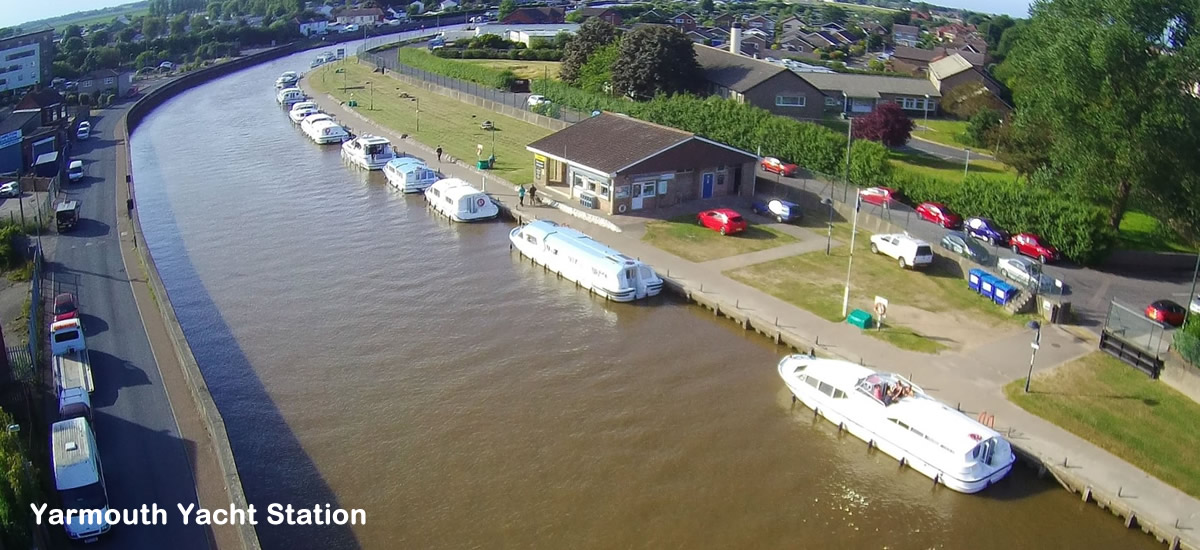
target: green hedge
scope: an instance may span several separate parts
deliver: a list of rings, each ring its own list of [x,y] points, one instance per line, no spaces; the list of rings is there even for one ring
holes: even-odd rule
[[[412,48],[400,48],[398,55],[399,62],[415,68],[457,79],[464,80],[499,89],[508,89],[517,76],[511,71],[507,70],[500,70],[480,65],[462,63],[437,57],[423,50]]]
[[[439,58],[454,59],[503,59],[537,61],[561,61],[563,50],[555,49],[473,49],[439,48],[433,51],[433,55]]]

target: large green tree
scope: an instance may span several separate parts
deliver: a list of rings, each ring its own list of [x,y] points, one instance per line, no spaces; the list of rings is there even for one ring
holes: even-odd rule
[[[608,93],[612,78],[612,70],[619,56],[619,44],[612,43],[602,47],[595,51],[579,71],[579,76],[577,80],[577,86],[587,91],[595,93]]]
[[[36,476],[28,460],[27,452],[22,447],[18,433],[2,430],[0,434],[0,547],[11,548],[29,548],[32,541],[29,529],[31,524],[31,511],[30,504],[38,498],[37,489],[33,482]],[[14,420],[5,412],[0,409],[0,426],[10,426]]]
[[[676,27],[641,27],[625,34],[621,40],[619,57],[613,68],[612,84],[615,92],[637,100],[648,99],[658,95],[689,91],[697,88],[702,79],[701,70],[696,60],[693,42]]]
[[[559,75],[560,79],[567,83],[576,84],[580,74],[580,70],[588,61],[595,51],[613,42],[617,36],[617,31],[615,27],[602,19],[593,17],[584,22],[580,27],[576,35],[569,40],[564,49]]]
[[[516,0],[502,0],[499,5],[498,10],[498,19],[502,20],[518,8]]]
[[[1200,171],[1200,135],[1194,123],[1200,120],[1200,103],[1193,88],[1200,73],[1200,42],[1191,39],[1200,16],[1200,3],[1190,0],[1038,0],[1033,4],[1031,21],[1022,31],[1007,61],[1011,65],[1013,92],[1021,122],[1052,136],[1048,152],[1054,173],[1060,177],[1060,187],[1107,207],[1112,228],[1118,227],[1133,195],[1153,200],[1173,195],[1178,184]],[[1161,203],[1176,214],[1190,206]]]

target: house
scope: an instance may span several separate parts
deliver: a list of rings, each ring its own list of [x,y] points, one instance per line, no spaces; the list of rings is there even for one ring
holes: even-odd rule
[[[501,22],[505,24],[552,24],[565,22],[565,12],[562,8],[541,6],[539,7],[521,7],[513,11],[503,18]]]
[[[892,41],[895,46],[904,46],[915,47],[919,41],[920,37],[920,31],[918,27],[907,25],[894,24],[892,30]]]
[[[797,34],[785,35],[781,38],[781,48],[787,51],[810,54],[814,52],[815,46],[808,42],[801,36]]]
[[[919,114],[927,111],[936,112],[937,102],[941,95],[936,86],[927,79],[859,74],[835,73],[814,73],[804,73],[804,79],[822,91],[826,95],[825,105],[831,110],[857,114],[865,114],[874,110],[877,105],[890,102],[900,105],[902,109]],[[849,105],[844,103],[848,97]]]
[[[801,31],[805,28],[805,23],[799,17],[793,16],[781,21],[781,31],[784,35],[797,33]]]
[[[929,80],[943,96],[956,87],[969,82],[979,82],[994,95],[999,96],[1002,90],[1001,86],[984,70],[968,61],[961,54],[955,53],[930,63],[928,74]]]
[[[762,31],[768,37],[774,35],[775,27],[775,21],[769,18],[761,15],[754,15],[743,20],[743,26],[747,31],[754,30]]]
[[[844,26],[836,22],[829,22],[821,25],[821,30],[831,33],[847,30]]]
[[[735,21],[738,21],[738,15],[730,12],[725,12],[714,18],[714,25],[719,28],[725,29],[729,29]]]
[[[822,116],[824,101],[823,93],[799,75],[782,66],[734,54],[726,50],[697,45],[695,49],[697,60],[704,73],[707,93],[762,108],[774,114],[800,119],[818,119]]]
[[[766,39],[755,35],[747,35],[741,41],[741,54],[753,57],[762,57],[769,48],[769,44]]]
[[[45,154],[61,151],[67,142],[67,130],[69,123],[66,102],[62,95],[50,88],[27,92],[12,109],[10,117],[15,117],[14,124],[22,130],[21,141],[22,159],[25,170],[33,166],[37,158]]]
[[[698,28],[691,31],[687,31],[685,34],[689,39],[695,43],[702,44],[707,44],[711,45],[713,40],[710,34],[706,32],[703,28]]]
[[[327,19],[331,18],[334,10],[332,6],[322,4],[312,9],[313,12],[318,14]]]
[[[820,31],[804,35],[802,38],[810,44],[817,48],[821,48],[825,49],[832,48],[840,44],[839,42],[825,31]]]
[[[382,9],[372,7],[372,8],[345,9],[337,13],[336,20],[337,24],[342,25],[353,25],[366,26],[373,25],[383,20],[384,16]]]
[[[491,32],[495,34],[499,34],[509,41],[522,43],[529,47],[534,39],[540,39],[551,41],[561,33],[575,34],[581,25],[570,23],[562,23],[563,24],[528,25],[506,26],[506,32],[501,33]],[[489,33],[489,31],[481,31],[479,35]]]
[[[326,34],[328,22],[325,18],[297,18],[292,21],[298,26],[300,34],[307,37],[318,35]]]
[[[849,45],[854,43],[858,41],[858,38],[849,31],[845,30],[835,31],[832,34],[835,39],[840,43]]]
[[[439,9],[442,11],[449,11],[458,8],[461,4],[456,0],[443,0],[439,5]]]
[[[754,192],[756,155],[684,131],[647,122],[626,116],[606,112],[575,124],[532,143],[525,148],[533,154],[534,183],[540,188],[580,197],[585,194],[594,197],[599,210],[608,214],[636,214],[673,206],[690,201],[721,196],[752,196]]]
[[[615,26],[621,25],[623,19],[619,12],[610,8],[598,7],[583,7],[576,11],[580,14],[580,23],[592,18],[598,18],[607,22]]]
[[[923,49],[909,46],[903,46],[897,45],[894,49],[891,58],[894,64],[894,69],[898,72],[903,72],[914,73],[919,72],[924,73],[932,61],[940,57],[944,56],[944,49],[936,48],[932,50]]]
[[[650,9],[637,17],[638,21],[649,23],[660,23],[665,21],[665,17],[661,14],[653,9]]]
[[[940,41],[951,42],[972,35],[977,31],[975,25],[966,25],[959,23],[951,23],[953,24],[944,25],[936,29],[936,36]]]
[[[53,89],[43,88],[43,89],[27,92],[12,109],[12,114],[29,113],[38,113],[40,126],[50,126],[65,125],[67,120],[67,109],[66,102],[62,95]]]
[[[120,97],[127,95],[132,84],[132,72],[126,72],[122,73],[111,69],[100,69],[87,74],[77,79],[77,88],[80,93],[88,93],[94,95],[98,93],[113,93]]]
[[[669,23],[675,26],[685,32],[693,30],[697,27],[697,22],[695,18],[689,14],[685,13],[680,13],[670,18]]]

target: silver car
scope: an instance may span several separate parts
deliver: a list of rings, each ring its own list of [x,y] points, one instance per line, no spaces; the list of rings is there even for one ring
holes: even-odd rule
[[[1033,260],[1022,257],[1014,257],[1012,258],[1002,258],[998,260],[997,268],[1001,275],[1005,278],[1028,287],[1034,286],[1040,280],[1041,272],[1041,266]]]

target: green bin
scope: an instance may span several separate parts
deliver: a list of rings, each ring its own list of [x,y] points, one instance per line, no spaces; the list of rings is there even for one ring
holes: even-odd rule
[[[350,107],[353,108],[358,106],[357,101],[355,100],[349,100],[347,104],[349,108]]]
[[[488,169],[491,167],[489,159],[477,160],[477,169],[484,170]]]
[[[856,309],[851,312],[847,318],[847,323],[848,323],[861,329],[870,329],[873,325],[873,319],[870,313],[861,309]]]

